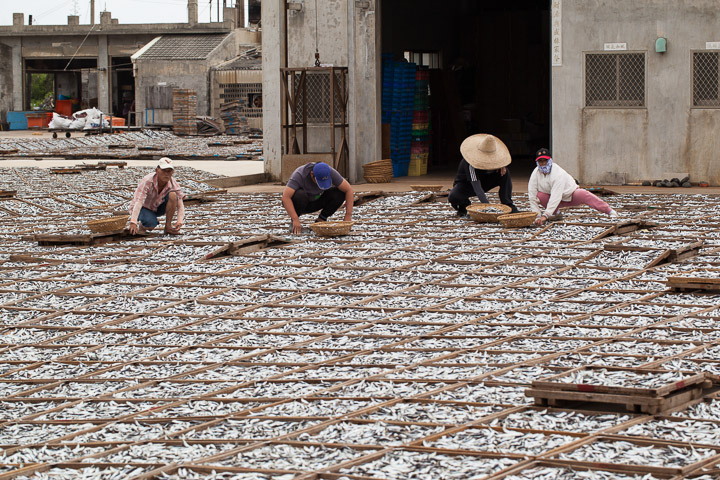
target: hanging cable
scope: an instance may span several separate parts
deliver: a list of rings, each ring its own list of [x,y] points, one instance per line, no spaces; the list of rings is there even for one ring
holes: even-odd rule
[[[95,25],[93,22],[93,24],[83,40],[67,64],[63,71],[66,71],[70,64],[73,60],[81,48],[92,31],[94,30]]]
[[[316,22],[315,29],[315,41],[316,45],[315,58],[315,65],[316,67],[320,67],[320,57],[318,47],[318,13],[317,0],[315,0],[315,17]]]

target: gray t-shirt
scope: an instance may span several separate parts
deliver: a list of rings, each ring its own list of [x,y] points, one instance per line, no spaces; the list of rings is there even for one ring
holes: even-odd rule
[[[324,190],[320,189],[310,175],[316,163],[309,163],[297,168],[291,175],[286,185],[296,191],[303,190],[310,201],[314,200],[320,197]],[[338,187],[344,180],[340,173],[331,167],[330,170],[330,176],[332,183],[332,187]]]

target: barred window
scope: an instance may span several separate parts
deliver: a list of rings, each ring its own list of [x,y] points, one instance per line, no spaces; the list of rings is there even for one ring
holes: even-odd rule
[[[220,96],[222,103],[226,103],[239,100],[241,101],[241,106],[240,110],[247,118],[260,118],[263,116],[262,107],[262,83],[231,83],[229,84],[220,84]]]
[[[302,122],[304,112],[307,107],[307,122],[311,124],[321,124],[330,123],[330,72],[307,72],[306,77],[305,92],[299,92],[300,84],[300,75],[294,76],[294,93],[297,99],[297,106],[295,114],[295,122]],[[342,111],[340,100],[336,92],[334,100],[334,115],[336,123],[342,122]],[[341,86],[342,76],[340,72],[335,72],[337,86]]]
[[[719,63],[720,52],[714,51],[706,52],[693,52],[693,106],[698,107],[720,107],[720,100]]]
[[[613,53],[601,53],[585,54],[585,106],[611,107],[645,107],[645,53]]]

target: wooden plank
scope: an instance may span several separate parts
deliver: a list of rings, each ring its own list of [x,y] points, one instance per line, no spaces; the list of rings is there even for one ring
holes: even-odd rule
[[[237,242],[231,242],[206,255],[203,259],[208,260],[225,256],[230,256],[243,255],[252,252],[258,251],[263,249],[286,245],[294,242],[289,239],[270,234],[266,234],[253,237]]]

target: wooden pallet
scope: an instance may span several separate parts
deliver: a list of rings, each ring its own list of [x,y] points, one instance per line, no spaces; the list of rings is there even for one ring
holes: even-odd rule
[[[107,243],[128,240],[144,239],[150,236],[157,236],[162,235],[157,233],[151,233],[131,235],[127,229],[123,229],[109,232],[85,234],[74,235],[54,234],[37,234],[29,237],[30,240],[37,241],[39,246],[79,245],[84,246],[99,245]]]
[[[720,278],[685,277],[679,276],[674,276],[667,279],[666,283],[671,289],[682,291],[692,290],[715,291],[720,291]]]
[[[657,414],[683,405],[701,397],[704,389],[702,384],[690,386],[663,396],[650,396],[619,394],[610,394],[590,392],[578,392],[554,390],[547,390],[532,388],[524,390],[527,397],[534,397],[534,404],[540,406],[558,407],[565,408],[574,407],[582,403],[589,403],[612,404],[624,406],[630,412],[636,413]]]
[[[55,174],[80,174],[82,171],[82,169],[77,167],[59,167],[55,168],[50,168],[50,173]]]
[[[583,366],[540,380],[533,381],[531,388],[525,391],[526,396],[534,397],[536,405],[558,407],[577,402],[586,402],[624,405],[626,409],[632,412],[639,412],[654,414],[670,409],[697,399],[703,394],[703,390],[712,386],[712,382],[706,378],[705,373],[685,372],[686,376],[680,381],[671,383],[655,388],[640,388],[606,385],[566,383],[555,380],[578,371],[587,370],[628,371],[634,373],[666,373],[662,371],[649,369],[631,369],[623,368]]]

